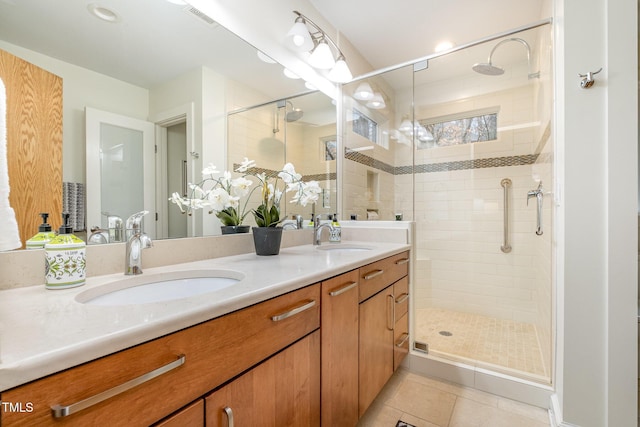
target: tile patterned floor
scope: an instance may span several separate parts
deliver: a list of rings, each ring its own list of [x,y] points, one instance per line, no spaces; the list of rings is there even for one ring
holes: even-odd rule
[[[546,410],[483,392],[444,381],[422,376],[400,369],[394,375],[361,419],[357,427],[394,427],[399,420],[418,427],[546,427],[550,426],[548,413]]]
[[[531,324],[436,308],[416,309],[416,318],[415,339],[429,344],[429,352],[448,358],[482,362],[491,367],[503,367],[517,375],[517,372],[525,373],[542,382],[550,377],[542,357],[535,326]],[[441,335],[441,331],[451,332],[450,336]]]

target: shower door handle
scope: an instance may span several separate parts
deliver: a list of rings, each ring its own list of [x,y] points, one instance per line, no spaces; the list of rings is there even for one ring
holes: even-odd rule
[[[543,197],[542,182],[540,182],[538,187],[536,190],[532,190],[527,193],[527,204],[528,206],[529,199],[535,197],[537,204],[537,224],[535,234],[539,236],[543,234],[542,225],[542,215]]]

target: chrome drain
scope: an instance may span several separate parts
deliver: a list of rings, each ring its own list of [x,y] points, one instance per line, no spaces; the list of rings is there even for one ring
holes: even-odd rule
[[[439,333],[440,335],[448,337],[454,335],[451,332],[447,331],[440,331]]]

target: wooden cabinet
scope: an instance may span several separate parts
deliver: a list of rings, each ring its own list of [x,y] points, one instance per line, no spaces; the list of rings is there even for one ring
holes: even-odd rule
[[[409,302],[408,276],[405,277],[393,284],[394,305],[394,358],[394,371],[397,370],[401,363],[409,352],[409,316],[408,312]]]
[[[320,332],[316,331],[206,397],[206,427],[251,426],[278,427],[282,426],[309,427],[320,425]]]
[[[359,416],[358,407],[358,325],[359,275],[358,269],[322,282],[321,298],[322,386],[321,384],[322,425],[328,427],[353,426],[357,424]]]
[[[409,253],[405,252],[359,268],[360,280],[359,333],[359,415],[362,416],[396,369],[408,351],[408,273]]]
[[[205,410],[204,399],[198,399],[198,400],[160,422],[154,425],[154,427],[187,427],[204,426],[205,422]]]
[[[2,393],[2,402],[33,402],[33,412],[27,414],[16,412],[2,412],[0,422],[3,427],[17,425],[98,425],[109,419],[109,425],[147,426],[182,408],[320,327],[320,283],[281,296],[137,346],[12,389]],[[150,373],[159,373],[156,377],[121,392],[123,385],[137,381]],[[114,390],[120,391],[112,396],[83,408],[79,402],[99,396],[107,396]],[[57,407],[72,414],[54,418],[51,407]]]

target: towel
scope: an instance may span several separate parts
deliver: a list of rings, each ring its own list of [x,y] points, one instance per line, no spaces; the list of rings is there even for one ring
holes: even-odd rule
[[[10,191],[8,170],[7,151],[6,106],[6,90],[1,78],[0,81],[0,251],[4,251],[19,248],[22,246],[14,210],[10,207],[9,196]]]

